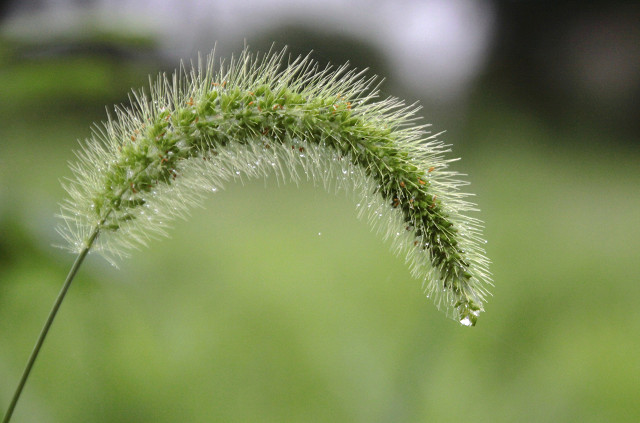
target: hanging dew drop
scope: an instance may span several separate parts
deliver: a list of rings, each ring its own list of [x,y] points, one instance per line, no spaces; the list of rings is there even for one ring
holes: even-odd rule
[[[466,316],[460,320],[460,323],[465,326],[469,327],[474,325],[474,324],[470,318],[469,316]]]

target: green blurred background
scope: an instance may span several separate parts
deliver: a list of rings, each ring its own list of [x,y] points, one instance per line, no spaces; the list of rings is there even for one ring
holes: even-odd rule
[[[348,61],[387,77],[382,93],[422,101],[424,116],[463,159],[454,169],[467,173],[484,221],[495,283],[494,294],[475,328],[465,328],[436,311],[402,261],[357,215],[352,199],[327,193],[309,183],[280,186],[273,180],[229,185],[171,231],[171,238],[156,242],[113,268],[97,255],[88,258],[65,301],[13,418],[13,422],[640,422],[640,194],[639,138],[640,59],[639,8],[625,3],[593,3],[579,10],[563,3],[431,1],[328,3],[287,2],[205,3],[166,0],[134,7],[126,1],[2,3],[0,30],[0,415],[6,408],[35,339],[74,257],[52,246],[61,242],[54,229],[63,180],[78,140],[90,135],[90,123],[105,120],[105,106],[125,102],[130,88],[148,85],[148,75],[175,68],[179,57],[190,58],[217,45],[221,57],[241,50],[244,37],[255,51],[288,44],[294,54],[313,51],[321,63]]]

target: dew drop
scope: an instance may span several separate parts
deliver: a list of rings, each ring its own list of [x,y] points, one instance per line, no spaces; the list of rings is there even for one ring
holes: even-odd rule
[[[318,232],[318,236],[321,236],[323,234],[320,232]]]
[[[465,326],[469,326],[467,327],[473,326],[473,323],[469,316],[466,316],[460,320],[460,323]]]

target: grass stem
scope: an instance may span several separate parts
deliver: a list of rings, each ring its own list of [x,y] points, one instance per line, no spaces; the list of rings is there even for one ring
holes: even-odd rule
[[[98,236],[100,225],[97,225],[94,230],[85,246],[78,255],[70,270],[62,287],[56,299],[44,325],[40,333],[23,372],[19,383],[15,391],[11,401],[3,419],[1,423],[9,423],[15,408],[32,369],[51,326],[71,284],[97,236]]]

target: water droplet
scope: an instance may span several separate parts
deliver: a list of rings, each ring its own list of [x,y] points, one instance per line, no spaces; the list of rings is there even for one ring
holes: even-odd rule
[[[318,236],[321,236],[323,234],[320,232],[318,232]]]
[[[467,327],[473,326],[473,323],[469,316],[466,316],[460,320],[460,323],[465,326],[469,326]]]

